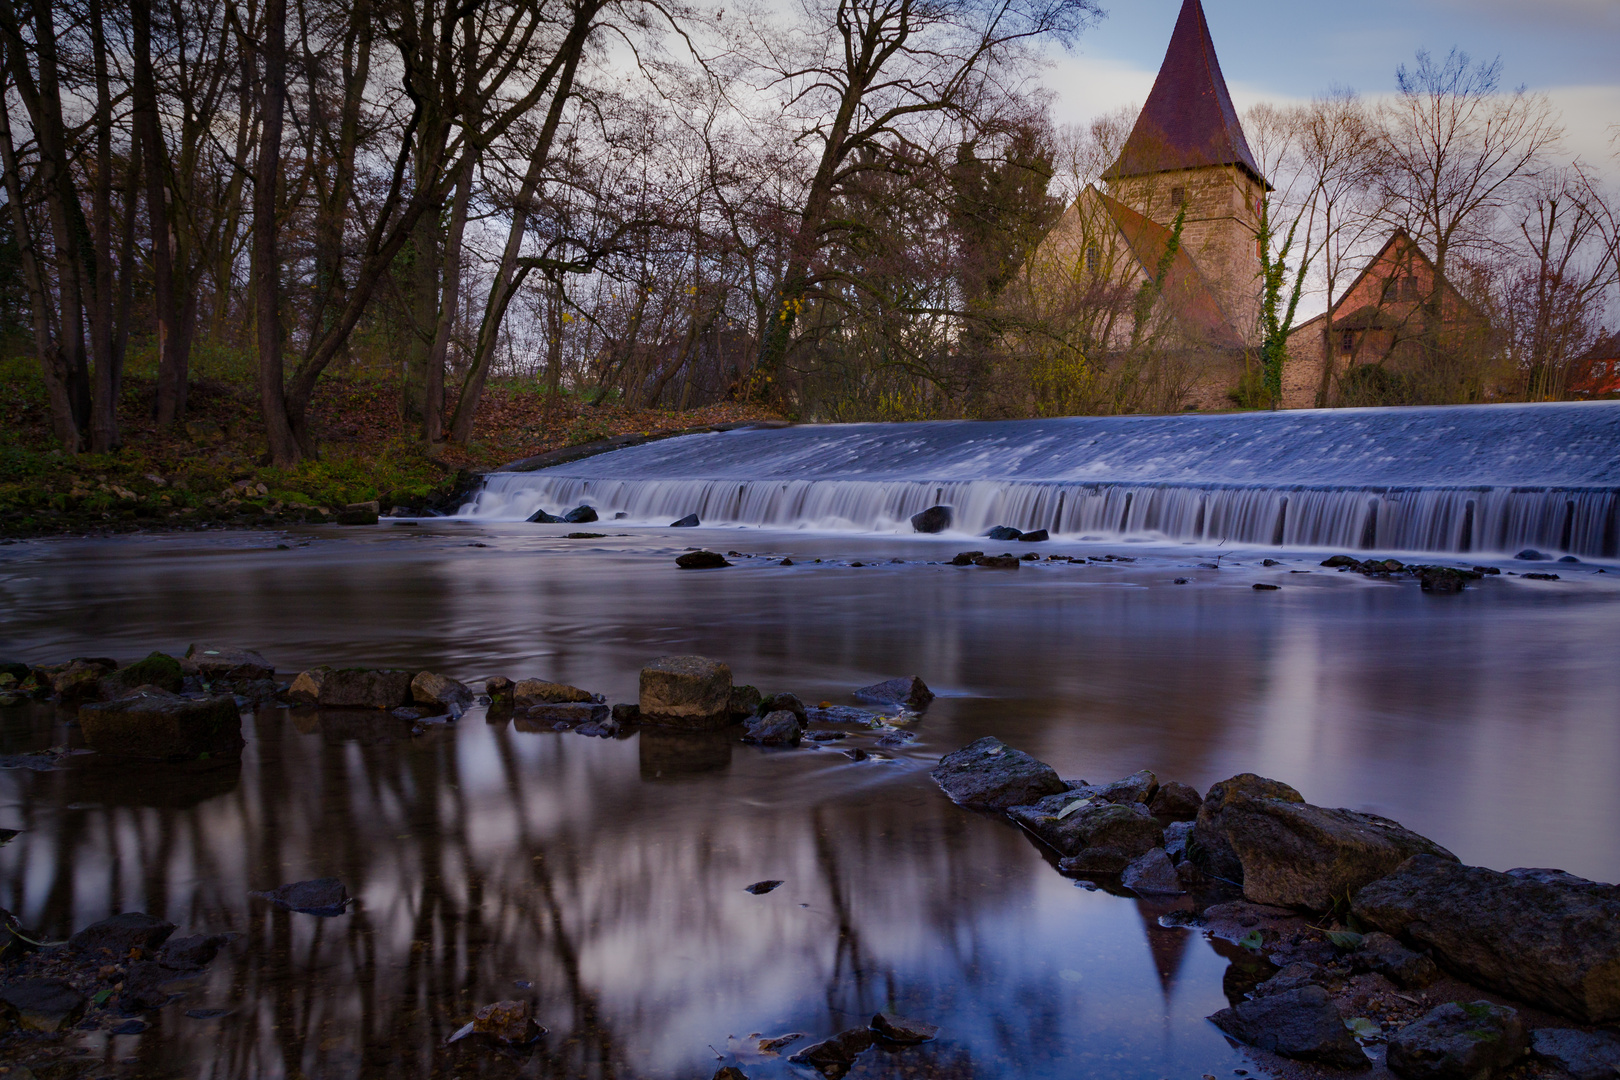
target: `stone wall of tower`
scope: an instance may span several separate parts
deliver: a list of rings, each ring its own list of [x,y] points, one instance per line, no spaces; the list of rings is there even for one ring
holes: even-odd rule
[[[1186,213],[1182,236],[1183,245],[1219,299],[1235,330],[1247,341],[1254,343],[1260,305],[1261,269],[1256,242],[1263,189],[1244,169],[1224,164],[1114,179],[1109,185],[1111,195],[1169,229],[1180,207],[1176,197],[1185,201]]]

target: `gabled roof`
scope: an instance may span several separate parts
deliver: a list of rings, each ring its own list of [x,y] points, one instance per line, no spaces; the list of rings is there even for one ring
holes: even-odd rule
[[[1397,227],[1375,256],[1366,263],[1334,305],[1334,323],[1355,330],[1356,325],[1344,325],[1359,317],[1365,321],[1367,327],[1387,323],[1384,313],[1386,308],[1394,306],[1380,298],[1372,303],[1363,303],[1355,309],[1346,310],[1364,283],[1379,269],[1404,259],[1415,259],[1425,266],[1433,280],[1439,281],[1443,296],[1457,304],[1467,317],[1478,318],[1482,315],[1438,270],[1433,261],[1403,228]]]
[[[1209,346],[1241,350],[1245,345],[1208,282],[1200,272],[1183,244],[1176,252],[1167,271],[1162,294],[1184,328],[1201,336]],[[1091,189],[1118,228],[1146,278],[1154,275],[1173,234],[1170,230],[1093,187]]]
[[[1215,165],[1237,165],[1261,183],[1265,182],[1244,135],[1221,72],[1200,0],[1184,0],[1164,61],[1146,103],[1118,160],[1103,177],[1109,179]]]

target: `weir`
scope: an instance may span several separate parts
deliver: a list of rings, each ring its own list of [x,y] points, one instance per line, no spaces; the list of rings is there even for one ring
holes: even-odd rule
[[[937,503],[953,507],[952,532],[975,535],[1001,524],[1065,537],[1462,554],[1503,554],[1530,547],[1546,552],[1599,558],[1620,554],[1620,402],[1596,402],[1169,416],[1082,417],[1020,421],[813,425],[692,435],[640,445],[541,470],[493,472],[460,515],[483,520],[522,521],[539,508],[556,514],[583,503],[625,524],[663,525],[694,512],[707,525],[744,525],[811,530],[910,533],[910,516]]]

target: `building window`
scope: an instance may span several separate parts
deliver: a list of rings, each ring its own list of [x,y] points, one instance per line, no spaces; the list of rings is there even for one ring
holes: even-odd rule
[[[1346,354],[1351,354],[1354,350],[1354,332],[1347,330],[1342,333],[1341,340],[1341,353]]]
[[[1100,262],[1100,253],[1096,244],[1089,244],[1086,246],[1084,259],[1085,263],[1085,268],[1088,273],[1096,273]]]
[[[1175,186],[1170,189],[1170,205],[1173,207],[1179,207],[1185,204],[1186,198],[1186,191],[1185,187],[1179,186]]]

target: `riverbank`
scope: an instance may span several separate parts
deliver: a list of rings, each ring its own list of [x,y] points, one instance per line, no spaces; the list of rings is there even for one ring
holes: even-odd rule
[[[65,455],[54,445],[44,392],[30,365],[14,362],[0,367],[0,537],[266,527],[336,520],[347,505],[374,503],[383,514],[397,506],[438,511],[455,505],[478,473],[511,461],[601,440],[777,417],[763,408],[729,403],[682,412],[587,404],[575,398],[552,398],[533,382],[496,382],[489,385],[472,438],[466,446],[429,448],[401,433],[399,386],[372,376],[324,379],[312,407],[312,425],[320,442],[321,458],[289,470],[264,464],[264,441],[253,384],[237,372],[194,379],[186,421],[162,430],[150,418],[154,381],[136,375],[127,379],[119,414],[125,445],[114,454]]]

